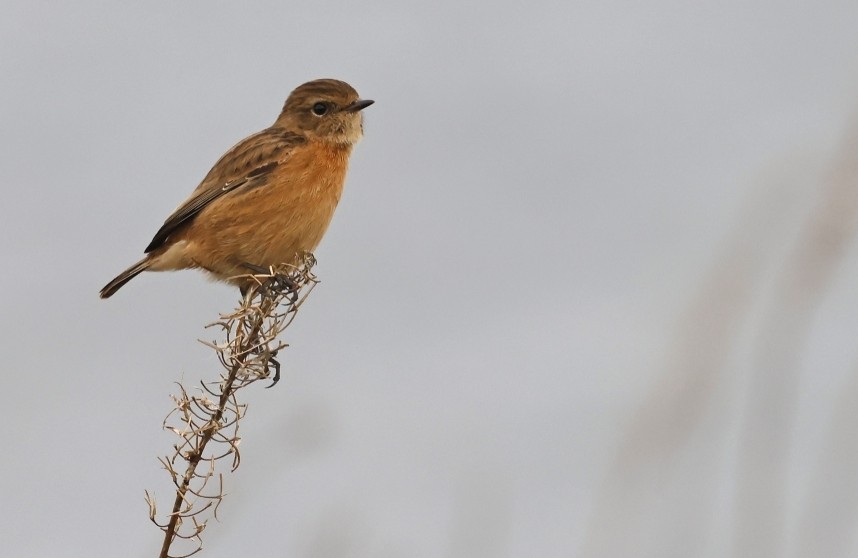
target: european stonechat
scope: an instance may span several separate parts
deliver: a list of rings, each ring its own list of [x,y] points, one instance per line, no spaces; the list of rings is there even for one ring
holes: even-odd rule
[[[146,256],[112,280],[100,292],[101,298],[108,298],[142,271],[165,271],[197,268],[206,271],[215,278],[236,284],[244,291],[250,284],[249,273],[286,263],[297,263],[298,255],[315,250],[328,226],[341,196],[351,150],[363,135],[361,110],[373,104],[373,100],[362,100],[354,88],[341,80],[321,79],[302,84],[290,94],[278,118],[272,126],[241,141],[220,158],[188,199],[171,214],[145,249]]]

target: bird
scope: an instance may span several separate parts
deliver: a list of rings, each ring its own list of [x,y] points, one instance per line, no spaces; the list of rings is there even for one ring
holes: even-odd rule
[[[336,79],[317,79],[300,85],[291,92],[273,125],[240,141],[219,159],[188,198],[167,218],[144,251],[146,256],[121,273],[101,289],[99,297],[107,299],[141,272],[201,269],[215,279],[237,285],[245,294],[253,279],[248,275],[283,264],[296,263],[301,254],[314,252],[328,227],[341,196],[352,148],[363,136],[363,109],[373,104],[373,100],[362,99],[350,84]]]

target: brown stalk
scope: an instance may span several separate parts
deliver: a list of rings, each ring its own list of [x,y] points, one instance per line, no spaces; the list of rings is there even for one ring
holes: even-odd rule
[[[231,457],[228,469],[233,472],[240,463],[238,428],[247,406],[239,403],[236,395],[239,390],[257,381],[271,377],[271,368],[280,369],[275,359],[278,351],[287,345],[276,338],[292,321],[299,308],[318,281],[312,271],[315,261],[312,254],[306,254],[298,266],[286,265],[271,270],[270,274],[251,276],[258,282],[245,296],[232,314],[224,315],[207,327],[219,327],[226,338],[220,342],[201,342],[215,351],[224,370],[217,381],[201,383],[198,395],[192,395],[179,383],[180,394],[172,396],[175,406],[164,420],[163,427],[181,438],[173,447],[173,454],[158,459],[170,475],[177,492],[166,523],[158,522],[155,499],[146,491],[150,519],[165,533],[159,558],[185,558],[202,550],[201,534],[208,520],[197,518],[209,509],[217,519],[217,510],[223,498],[223,477],[216,466],[223,460]],[[176,539],[193,540],[197,547],[182,555],[171,555],[170,551]],[[184,474],[175,465],[185,462]],[[216,477],[213,487],[209,488],[209,481]]]

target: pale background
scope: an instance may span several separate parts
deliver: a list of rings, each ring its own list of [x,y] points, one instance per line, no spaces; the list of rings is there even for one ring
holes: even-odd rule
[[[141,276],[109,301],[98,300],[98,288],[138,257],[160,224],[230,145],[273,121],[290,89],[314,77],[341,77],[378,103],[366,111],[366,139],[356,148],[344,199],[318,255],[321,283],[286,336],[285,377],[275,390],[249,389],[241,468],[227,479],[228,498],[206,532],[204,556],[365,557],[845,557],[858,555],[858,246],[853,240],[858,203],[858,6],[854,0],[463,3],[355,2],[49,2],[5,0],[0,15],[1,233],[3,455],[0,464],[0,555],[13,557],[156,556],[161,535],[148,521],[142,491],[153,490],[164,508],[171,500],[168,478],[155,461],[174,441],[159,428],[178,379],[193,383],[217,373],[212,353],[197,342],[207,323],[236,303],[237,293],[191,272]]]

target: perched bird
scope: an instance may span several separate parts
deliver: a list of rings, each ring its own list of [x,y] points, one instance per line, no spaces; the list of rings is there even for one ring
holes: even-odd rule
[[[341,195],[352,147],[363,135],[361,111],[375,101],[360,99],[354,88],[341,80],[319,79],[301,85],[290,94],[278,118],[272,126],[241,141],[222,156],[187,200],[170,215],[145,250],[146,256],[113,279],[100,292],[101,298],[108,298],[142,271],[165,271],[197,268],[207,272],[217,279],[232,282],[244,290],[250,286],[247,275],[284,263],[295,263],[300,254],[313,251],[319,243],[329,224]]]

